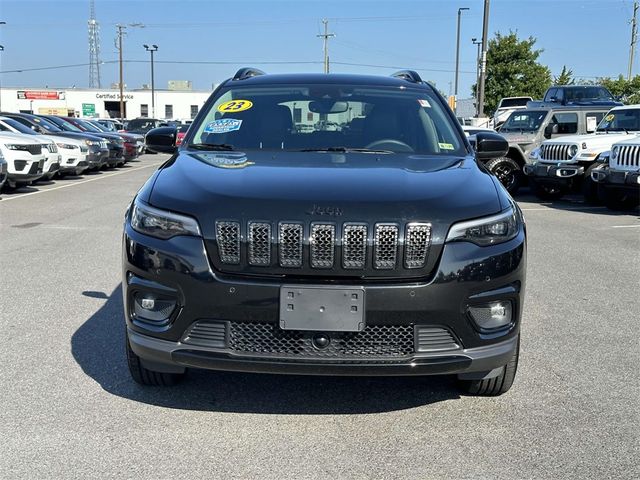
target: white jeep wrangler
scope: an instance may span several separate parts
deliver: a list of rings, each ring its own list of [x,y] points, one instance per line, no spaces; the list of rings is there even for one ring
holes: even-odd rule
[[[601,165],[591,171],[591,178],[597,185],[599,199],[609,208],[615,210],[625,210],[640,205],[640,134],[638,136],[626,139],[613,145],[610,152],[606,152],[601,155]]]

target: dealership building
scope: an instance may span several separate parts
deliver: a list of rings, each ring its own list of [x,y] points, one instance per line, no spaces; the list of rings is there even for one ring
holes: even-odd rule
[[[26,88],[8,88],[3,86],[0,92],[0,111],[97,118],[120,117],[120,89],[82,89],[70,88],[64,89],[46,88],[42,89]],[[124,90],[123,94],[125,118],[130,119],[141,117],[165,119],[193,119],[210,95],[211,91],[184,89],[155,89],[155,113],[152,107],[152,96],[151,89]],[[190,86],[190,82],[177,82],[181,86]]]

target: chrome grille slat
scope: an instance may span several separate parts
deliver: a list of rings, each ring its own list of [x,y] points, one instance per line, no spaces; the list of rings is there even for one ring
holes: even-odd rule
[[[218,221],[216,224],[216,239],[220,258],[223,263],[228,264],[240,264],[240,238],[241,240],[240,226],[239,222],[231,221]]]
[[[424,267],[431,243],[431,225],[427,223],[412,223],[407,226],[405,242],[405,268],[419,268]]]
[[[335,232],[335,225],[331,224],[317,224],[313,223],[311,227],[310,244],[310,250],[311,264],[313,268],[331,268],[334,264]]]
[[[541,150],[540,154],[542,160],[553,161],[566,161],[572,159],[569,155],[569,150],[571,145],[565,144],[560,144],[553,143],[549,144],[545,144],[541,145]]]
[[[271,264],[271,224],[266,222],[248,222],[248,246],[249,264],[257,266],[267,266]]]
[[[302,267],[302,261],[303,229],[303,225],[299,223],[283,223],[279,223],[279,233],[278,237],[279,247],[279,262],[282,267],[297,268]]]
[[[346,269],[363,269],[366,265],[367,247],[368,233],[368,229],[366,225],[356,224],[345,224],[343,228],[342,248],[343,258],[343,267]]]
[[[610,165],[615,168],[619,169],[632,171],[640,168],[640,145],[626,145],[618,147],[618,153],[614,161],[612,158]]]
[[[396,267],[398,246],[399,229],[397,225],[393,224],[385,224],[381,223],[375,225],[374,242],[374,267],[378,269],[392,269]]]

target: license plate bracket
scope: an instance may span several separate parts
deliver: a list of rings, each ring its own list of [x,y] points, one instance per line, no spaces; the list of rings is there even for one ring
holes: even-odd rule
[[[283,285],[280,289],[280,311],[279,320],[280,328],[287,330],[354,332],[362,331],[365,326],[365,293],[363,287],[325,286],[311,286]]]

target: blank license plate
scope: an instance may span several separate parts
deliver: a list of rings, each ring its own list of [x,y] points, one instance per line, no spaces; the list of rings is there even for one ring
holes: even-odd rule
[[[280,328],[287,330],[324,331],[338,331],[355,332],[363,330],[365,326],[364,303],[364,287],[347,288],[343,287],[306,286],[304,287],[283,285],[280,290]]]

